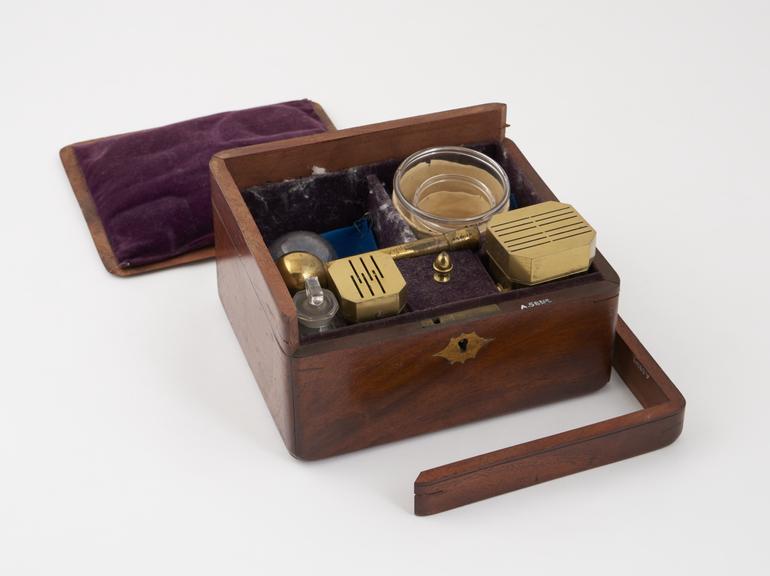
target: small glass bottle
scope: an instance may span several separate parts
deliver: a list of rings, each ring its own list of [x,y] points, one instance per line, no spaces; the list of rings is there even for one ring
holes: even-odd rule
[[[305,334],[314,334],[341,325],[341,320],[335,318],[340,307],[335,296],[330,290],[321,287],[318,277],[312,276],[305,281],[305,289],[298,292],[293,296],[294,303],[297,309],[297,315],[301,332]]]
[[[426,149],[416,152],[404,160],[395,172],[392,199],[397,210],[419,237],[445,233],[468,226],[477,225],[484,232],[488,220],[494,215],[509,209],[510,201],[510,184],[504,169],[490,157],[475,150],[463,147],[447,146]]]

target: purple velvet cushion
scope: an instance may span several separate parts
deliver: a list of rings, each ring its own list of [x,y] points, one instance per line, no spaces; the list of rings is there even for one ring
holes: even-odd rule
[[[153,263],[214,244],[208,163],[213,154],[225,149],[322,132],[327,129],[307,99],[239,111],[222,113],[147,130],[105,138],[74,146],[76,154],[111,246],[121,267],[125,268]]]

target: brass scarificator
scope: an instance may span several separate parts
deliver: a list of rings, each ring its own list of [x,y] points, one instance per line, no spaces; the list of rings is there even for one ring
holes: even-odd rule
[[[489,222],[485,244],[489,260],[490,271],[497,282],[505,289],[510,289],[514,284],[533,285],[586,271],[594,258],[596,246],[596,232],[571,205],[553,201],[549,201],[495,215]]]
[[[329,262],[327,269],[329,280],[340,300],[343,316],[350,322],[358,322],[375,319],[399,313],[406,304],[406,283],[393,258],[385,254],[371,252]]]

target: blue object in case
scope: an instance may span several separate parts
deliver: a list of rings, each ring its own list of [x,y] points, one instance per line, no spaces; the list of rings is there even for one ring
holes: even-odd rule
[[[336,229],[322,233],[321,236],[331,243],[337,254],[337,258],[342,258],[375,250],[377,250],[378,247],[371,228],[371,225],[368,218],[364,217],[356,221],[350,226]]]

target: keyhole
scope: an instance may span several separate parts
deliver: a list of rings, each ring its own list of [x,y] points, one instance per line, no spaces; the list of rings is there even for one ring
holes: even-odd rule
[[[468,342],[468,338],[464,338],[458,341],[458,345],[459,349],[463,352],[467,352]]]

